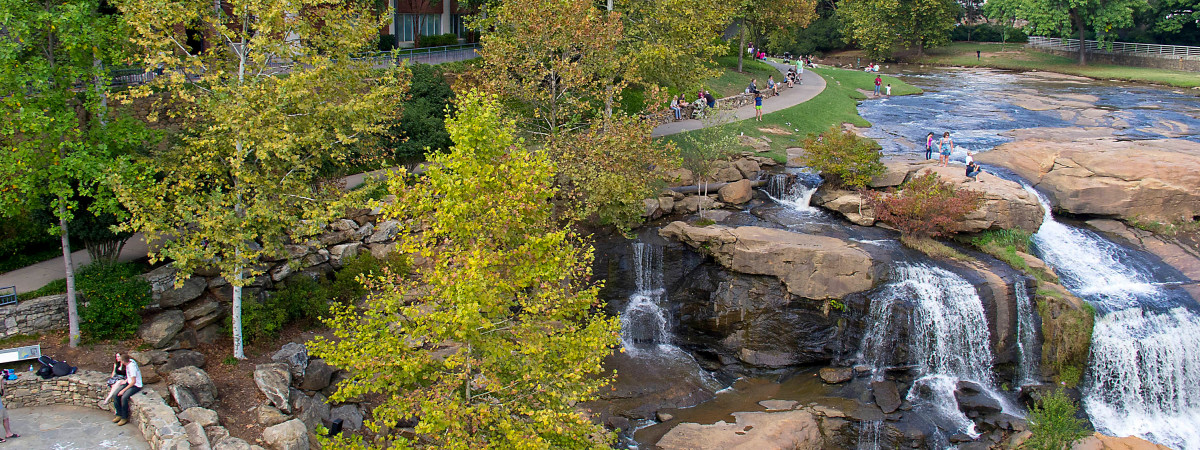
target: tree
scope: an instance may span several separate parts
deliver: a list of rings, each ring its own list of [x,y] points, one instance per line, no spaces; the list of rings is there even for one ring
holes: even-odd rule
[[[607,439],[604,429],[578,414],[573,405],[591,399],[612,377],[602,374],[602,361],[618,343],[619,322],[600,313],[599,286],[591,281],[592,248],[554,216],[552,199],[556,194],[553,162],[545,151],[526,148],[516,136],[515,121],[501,116],[497,98],[472,91],[459,96],[456,116],[446,123],[455,144],[448,154],[431,154],[429,168],[420,179],[412,180],[402,171],[388,181],[397,202],[384,206],[384,215],[404,224],[398,240],[399,250],[418,259],[409,278],[391,276],[373,279],[370,295],[361,308],[341,306],[327,322],[335,334],[330,340],[318,336],[310,345],[314,354],[351,373],[330,398],[336,402],[371,394],[380,400],[366,425],[381,436],[373,445],[383,448],[574,448],[602,446]],[[416,420],[414,439],[404,438],[393,425]],[[363,443],[336,437],[333,448],[348,448]]]
[[[398,122],[389,128],[389,135],[393,138],[394,156],[403,162],[423,160],[426,151],[443,151],[451,145],[444,123],[448,107],[452,105],[453,91],[441,72],[437,67],[424,64],[411,65],[412,76],[409,95],[398,115]]]
[[[740,21],[738,61],[738,72],[743,71],[743,59],[746,52],[746,34],[748,29],[755,29],[762,33],[789,27],[805,27],[817,17],[816,10],[817,0],[737,0],[737,11],[736,16]]]
[[[1063,450],[1070,449],[1075,441],[1086,437],[1090,434],[1085,426],[1086,421],[1076,418],[1077,406],[1060,388],[1039,398],[1036,405],[1031,410],[1028,416],[1032,435],[1025,445],[1034,450]]]
[[[632,70],[640,81],[666,87],[673,87],[682,92],[698,88],[704,81],[719,75],[712,59],[728,51],[728,46],[720,39],[734,12],[734,3],[721,0],[618,0],[613,8],[620,12],[624,26],[626,51],[632,54]]]
[[[240,312],[243,289],[265,270],[259,261],[282,256],[286,244],[318,231],[320,224],[339,213],[337,200],[344,195],[339,186],[316,179],[321,167],[346,164],[356,145],[383,132],[385,119],[379,112],[395,110],[403,96],[407,71],[403,68],[372,69],[368,63],[352,61],[348,56],[369,46],[384,20],[364,13],[370,6],[346,0],[313,0],[299,3],[226,0],[219,3],[147,0],[125,0],[119,4],[136,31],[133,41],[142,48],[146,67],[164,67],[164,75],[132,92],[137,97],[163,92],[160,102],[170,105],[170,113],[185,118],[186,125],[175,146],[154,156],[155,170],[132,171],[121,178],[120,197],[134,218],[126,226],[164,243],[154,251],[154,260],[170,260],[180,269],[179,284],[198,267],[215,267],[232,284],[233,356],[243,359]],[[195,54],[184,44],[188,29],[203,30],[208,48]]]
[[[738,141],[730,129],[724,126],[732,121],[732,115],[729,111],[709,110],[706,116],[701,119],[702,123],[701,129],[685,134],[681,154],[684,167],[693,173],[697,188],[697,195],[708,196],[708,183],[711,179],[715,161],[728,155],[738,147]],[[703,212],[704,202],[698,202],[699,209]],[[700,191],[703,183],[703,192]]]
[[[1027,27],[1031,29],[1030,35],[1036,34],[1070,37],[1073,29],[1079,40],[1078,59],[1080,65],[1086,65],[1086,47],[1083,43],[1089,30],[1095,33],[1097,39],[1102,45],[1109,44],[1115,39],[1117,29],[1132,26],[1134,14],[1138,11],[1148,7],[1147,0],[989,0],[988,12],[1001,10],[1014,11],[1017,18],[1028,21]],[[994,1],[997,5],[991,6]]]
[[[839,3],[838,14],[847,34],[873,59],[882,59],[890,57],[894,48],[898,46],[917,46],[918,55],[924,55],[924,48],[942,45],[949,42],[949,34],[955,23],[960,6],[953,0],[844,0]]]
[[[909,180],[903,184],[898,192],[888,193],[881,193],[877,191],[865,191],[866,198],[874,211],[875,218],[897,228],[905,238],[927,239],[953,233],[957,224],[968,214],[976,210],[982,201],[982,194],[976,191],[956,188],[953,184],[941,180],[937,173],[927,170],[924,174]]]
[[[0,0],[0,143],[4,144],[0,156],[0,207],[6,216],[24,214],[36,205],[48,205],[58,222],[49,232],[60,235],[65,267],[70,347],[77,346],[80,337],[69,223],[81,214],[81,199],[93,214],[117,213],[104,173],[109,162],[126,157],[149,137],[141,125],[127,118],[112,115],[107,108],[107,67],[122,56],[124,45],[123,26],[120,17],[101,11],[101,0],[59,0],[35,2],[12,0]]]
[[[832,185],[850,188],[858,188],[866,186],[873,177],[883,172],[885,168],[880,161],[881,157],[878,144],[871,140],[859,137],[854,133],[834,125],[818,135],[809,135],[802,144],[805,151],[802,157],[805,165],[818,171]]]

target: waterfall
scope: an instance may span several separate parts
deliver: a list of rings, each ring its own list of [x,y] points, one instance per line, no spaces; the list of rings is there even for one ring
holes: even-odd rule
[[[1160,274],[1130,251],[1090,231],[1068,226],[1053,220],[1048,200],[1027,184],[1025,189],[1039,197],[1047,217],[1034,238],[1035,248],[1059,276],[1067,288],[1094,306],[1100,315],[1095,322],[1089,366],[1083,386],[1084,406],[1096,429],[1106,434],[1121,436],[1135,435],[1179,449],[1200,449],[1200,317],[1185,307],[1183,299],[1175,298],[1163,288]]]
[[[877,369],[905,365],[915,365],[920,377],[916,380],[907,397],[918,408],[926,412],[938,426],[956,433],[964,433],[975,436],[974,425],[958,408],[954,393],[959,380],[972,381],[990,390],[994,384],[991,371],[993,362],[988,325],[982,303],[974,287],[959,275],[936,266],[902,263],[893,269],[892,280],[878,295],[872,298],[869,323],[860,346],[859,360]],[[903,329],[908,329],[907,360],[896,360],[895,336]],[[911,304],[911,311],[906,324],[894,317],[896,306],[902,303]]]
[[[883,420],[874,420],[872,421],[865,421],[859,422],[859,430],[856,450],[881,450],[879,440],[883,427]]]
[[[631,296],[620,318],[622,343],[627,353],[636,356],[645,351],[654,351],[663,346],[670,346],[670,337],[666,312],[662,309],[665,298],[665,289],[663,285],[662,262],[662,251],[661,247],[636,241],[633,245],[633,259],[635,282],[635,291]]]
[[[1028,295],[1026,282],[1024,278],[1020,278],[1014,284],[1015,299],[1017,308],[1018,324],[1017,330],[1018,334],[1017,344],[1020,357],[1020,367],[1018,384],[1022,385],[1037,384],[1040,380],[1040,354],[1037,339],[1037,326],[1035,319],[1033,300]]]
[[[819,210],[810,205],[811,198],[819,186],[819,181],[811,186],[802,182],[798,177],[802,173],[792,173],[788,174],[774,174],[768,180],[765,191],[770,198],[778,203],[800,212],[815,212]]]

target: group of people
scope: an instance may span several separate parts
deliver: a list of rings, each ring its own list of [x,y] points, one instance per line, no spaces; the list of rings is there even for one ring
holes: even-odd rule
[[[129,422],[130,414],[130,400],[133,395],[141,391],[143,384],[143,380],[138,363],[127,354],[116,352],[114,365],[107,383],[111,386],[108,395],[98,403],[103,408],[109,401],[113,402],[115,416],[111,421],[119,426],[123,426]]]
[[[681,93],[671,101],[670,108],[673,112],[676,120],[682,120],[682,113],[683,109],[695,104],[697,108],[707,107],[712,108],[716,106],[716,98],[710,92],[703,90],[698,90],[695,102],[689,103],[686,99],[685,95]]]
[[[877,75],[874,81],[874,96],[876,97],[880,96],[881,90],[881,86],[883,85],[883,81],[880,75]],[[891,86],[889,82],[884,91],[886,96],[890,97],[891,93]]]
[[[954,148],[954,143],[950,136],[950,132],[944,132],[942,138],[936,141],[936,145],[939,155],[938,167],[948,167],[949,161]],[[972,180],[978,182],[978,175],[983,171],[980,167],[973,159],[972,155],[968,152],[965,158],[966,164],[966,168],[965,175]],[[929,132],[926,138],[926,160],[931,159],[935,145],[935,133]]]

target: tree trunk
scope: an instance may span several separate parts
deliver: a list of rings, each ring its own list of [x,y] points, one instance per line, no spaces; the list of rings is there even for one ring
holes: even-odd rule
[[[739,73],[743,71],[743,59],[745,52],[746,48],[745,43],[745,36],[746,32],[745,27],[745,22],[744,19],[741,25],[740,36],[740,43],[738,55],[738,63],[737,70]]]
[[[79,319],[77,307],[73,261],[71,247],[69,241],[69,234],[66,215],[65,199],[60,195],[58,212],[60,225],[60,234],[64,260],[67,295],[69,338],[69,346],[73,348],[78,346],[80,339]]]
[[[233,356],[237,359],[242,360],[246,359],[244,352],[243,341],[242,316],[242,268],[238,267],[234,276],[232,295],[232,326],[233,350]]]
[[[1078,64],[1082,66],[1086,65],[1086,54],[1085,45],[1086,29],[1082,19],[1077,9],[1073,8],[1071,11],[1071,15],[1073,22],[1075,22],[1078,32],[1079,47],[1078,54]]]
[[[917,56],[919,57],[923,57],[924,55],[924,43],[923,39],[919,39],[917,43],[918,48],[918,52]]]

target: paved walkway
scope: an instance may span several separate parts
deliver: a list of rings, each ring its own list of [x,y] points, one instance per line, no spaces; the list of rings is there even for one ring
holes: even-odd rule
[[[803,76],[804,84],[795,86],[790,89],[785,89],[777,96],[764,99],[763,106],[763,113],[765,114],[788,108],[804,102],[814,97],[824,90],[826,83],[824,79],[811,70],[806,70]],[[656,137],[670,135],[703,128],[703,124],[700,120],[690,119],[663,124],[655,128],[652,135]],[[734,109],[734,120],[746,120],[755,118],[755,110],[753,104]],[[767,63],[779,69],[782,74],[786,74],[789,65],[767,61]],[[765,80],[760,80],[761,85],[765,85]]]
[[[150,450],[149,446],[137,428],[131,424],[119,427],[111,423],[112,413],[85,407],[56,405],[56,406],[27,407],[8,410],[12,431],[21,436],[0,444],[0,449],[106,450]]]
[[[28,292],[41,288],[52,281],[65,278],[65,270],[63,258],[61,256],[8,272],[0,275],[0,286],[16,286],[18,294]],[[127,241],[118,258],[121,262],[133,261],[147,256],[148,248],[141,235],[137,234]],[[86,250],[78,250],[72,253],[73,266],[77,270],[92,261]]]

